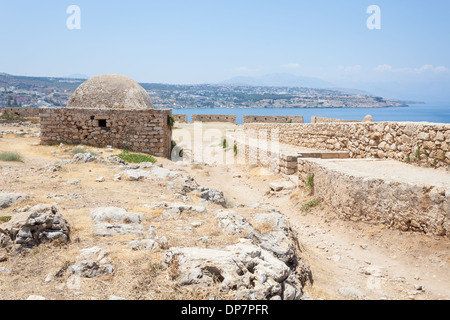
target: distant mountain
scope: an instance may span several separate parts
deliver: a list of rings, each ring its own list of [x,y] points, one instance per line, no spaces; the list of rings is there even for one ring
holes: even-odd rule
[[[0,86],[6,87],[13,86],[18,89],[27,90],[39,90],[47,88],[57,88],[70,91],[74,91],[84,80],[82,79],[66,78],[44,77],[40,77],[20,76],[1,73],[0,76]]]
[[[343,87],[357,88],[362,91],[369,92],[373,95],[382,97],[393,100],[412,101],[424,101],[428,102],[439,101],[450,101],[450,77],[448,78],[443,77],[438,79],[424,79],[402,80],[396,80],[380,82],[348,82],[340,85]]]
[[[72,74],[70,75],[66,78],[75,79],[81,79],[85,80],[89,79],[89,76],[82,74]]]
[[[284,73],[278,73],[276,74],[269,74],[257,77],[250,77],[242,76],[234,77],[230,79],[220,82],[220,84],[240,85],[259,86],[286,87],[296,87],[319,88],[329,88],[335,86],[331,83],[322,80],[318,78],[310,77],[297,76],[292,74]]]

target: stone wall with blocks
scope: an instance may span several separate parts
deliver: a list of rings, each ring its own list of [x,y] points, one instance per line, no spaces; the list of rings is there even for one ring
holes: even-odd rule
[[[264,132],[268,140],[278,139],[280,143],[288,144],[294,146],[326,151],[343,151],[348,152],[350,158],[364,158],[391,159],[414,164],[436,168],[440,167],[450,169],[450,124],[401,122],[335,122],[331,123],[297,124],[269,124],[265,123],[244,124],[244,132]]]
[[[304,123],[304,120],[302,116],[260,116],[248,115],[244,115],[243,118],[243,123],[296,123]]]
[[[188,119],[187,115],[185,114],[172,114],[172,116],[176,122],[183,122],[187,123]]]
[[[218,114],[204,115],[201,114],[197,115],[192,115],[191,117],[191,121],[192,123],[197,122],[230,122],[236,124],[237,124],[237,116],[235,115],[216,115]]]
[[[449,221],[450,203],[450,190],[440,186],[421,185],[412,179],[401,179],[383,178],[370,172],[344,170],[343,168],[323,160],[309,159],[298,159],[298,177],[299,185],[305,186],[308,176],[313,180],[313,191],[314,197],[321,199],[326,205],[333,209],[328,212],[344,220],[359,221],[387,226],[404,231],[414,231],[432,235],[450,237],[450,225]],[[350,161],[371,161],[369,160],[346,160]]]
[[[41,144],[54,144],[59,143],[92,145],[100,147],[110,145],[116,148],[127,148],[131,151],[140,152],[162,157],[170,158],[172,132],[168,124],[168,116],[172,114],[172,110],[145,109],[141,110],[129,109],[88,109],[66,108],[42,108],[40,113],[41,133]]]

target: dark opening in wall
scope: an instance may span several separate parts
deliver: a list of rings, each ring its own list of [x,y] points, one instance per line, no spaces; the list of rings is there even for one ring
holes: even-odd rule
[[[106,128],[107,126],[107,121],[102,119],[100,120],[99,121],[98,119],[99,127]]]

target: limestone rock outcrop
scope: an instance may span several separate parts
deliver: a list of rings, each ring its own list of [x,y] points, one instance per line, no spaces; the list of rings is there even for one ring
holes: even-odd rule
[[[271,299],[279,300],[284,299],[296,300],[301,298],[302,294],[290,268],[284,263],[273,256],[270,252],[252,244],[250,240],[242,239],[239,243],[220,249],[194,248],[179,247],[166,250],[164,261],[167,265],[176,263],[179,272],[178,283],[183,286],[188,285],[207,287],[218,286],[218,290],[226,292],[233,290],[237,299],[247,300],[252,299],[262,300]]]
[[[24,200],[28,198],[28,196],[22,193],[21,193],[20,193],[0,192],[0,210],[9,207],[15,203]]]
[[[14,215],[9,222],[0,225],[0,247],[7,247],[15,246],[19,249],[24,248],[30,248],[46,242],[58,241],[67,242],[70,240],[70,227],[68,223],[62,216],[58,215],[58,209],[56,205],[44,204],[39,204],[31,208],[25,210]]]

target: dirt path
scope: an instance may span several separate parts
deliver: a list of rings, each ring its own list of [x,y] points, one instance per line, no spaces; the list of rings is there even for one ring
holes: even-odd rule
[[[222,190],[231,203],[249,205],[257,203],[273,206],[284,214],[298,233],[299,241],[303,248],[304,254],[313,271],[314,285],[306,292],[311,298],[318,299],[450,299],[449,262],[448,254],[450,248],[448,240],[417,234],[389,230],[382,227],[363,223],[337,220],[329,215],[329,208],[319,207],[306,214],[301,212],[290,199],[290,194],[269,197],[266,195],[270,182],[282,179],[281,177],[249,166],[232,167],[205,166],[200,169],[195,169],[190,172],[200,184]]]
[[[332,209],[321,205],[306,213],[301,211],[292,198],[292,194],[299,191],[281,192],[274,195],[267,194],[271,182],[284,180],[283,176],[272,174],[268,170],[250,165],[196,165],[189,172],[200,184],[223,191],[231,205],[249,205],[257,203],[273,206],[286,216],[296,231],[306,259],[310,265],[315,283],[305,293],[313,299],[412,299],[421,300],[450,299],[450,244],[448,239],[407,232],[402,232],[367,223],[337,220],[333,214]],[[203,145],[218,147],[213,143],[209,142]]]

